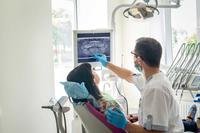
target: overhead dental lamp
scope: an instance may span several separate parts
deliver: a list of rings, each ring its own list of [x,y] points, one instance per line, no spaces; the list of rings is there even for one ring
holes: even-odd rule
[[[156,12],[157,16],[159,13],[158,7],[159,8],[176,8],[180,7],[180,0],[140,0],[140,2],[137,2],[137,0],[135,0],[130,4],[123,4],[119,5],[113,10],[112,15],[111,25],[114,27],[113,29],[115,29],[114,25],[115,25],[115,13],[116,13],[118,9],[126,7],[126,8],[123,13],[123,14],[127,19],[130,16],[137,19],[144,19],[153,17]],[[153,2],[154,4],[151,3]]]
[[[123,14],[127,19],[130,15],[131,16],[134,18],[140,19],[144,19],[148,18],[153,17],[155,12],[158,14],[159,14],[159,10],[157,9],[158,5],[158,1],[156,0],[155,1],[155,6],[149,5],[148,2],[149,4],[149,0],[144,0],[144,4],[143,2],[139,2],[135,4],[136,1],[128,8],[124,10]]]
[[[133,7],[128,8],[124,10],[123,14],[127,19],[129,14],[131,17],[132,15],[132,17],[140,19],[141,18],[145,19],[148,18],[153,17],[155,12],[154,11],[158,12],[156,13],[159,14],[159,10],[155,7],[146,5],[146,4],[140,2],[140,3],[135,4]],[[128,12],[128,16],[127,14]]]

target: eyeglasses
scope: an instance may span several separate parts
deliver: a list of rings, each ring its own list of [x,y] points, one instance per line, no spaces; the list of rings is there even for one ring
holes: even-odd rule
[[[136,58],[140,56],[139,55],[135,53],[132,51],[131,50],[131,54],[133,54]]]

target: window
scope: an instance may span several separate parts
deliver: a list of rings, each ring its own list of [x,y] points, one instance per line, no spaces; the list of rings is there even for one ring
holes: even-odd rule
[[[55,97],[58,98],[65,94],[63,87],[59,82],[61,81],[65,81],[67,75],[69,71],[73,69],[73,46],[72,48],[73,42],[73,30],[76,29],[75,27],[76,23],[75,18],[77,18],[78,24],[77,26],[78,30],[81,29],[87,30],[90,29],[100,29],[104,28],[104,29],[108,27],[107,14],[107,0],[77,0],[77,8],[75,5],[75,0],[52,0],[52,36],[54,55],[54,63],[55,85]],[[77,17],[76,15],[74,11],[77,11]]]
[[[87,30],[92,29],[97,29],[108,28],[108,15],[107,4],[107,0],[79,0],[77,1],[78,9],[77,7],[78,19],[78,29],[83,29]]]
[[[54,55],[54,64],[55,84],[55,97],[58,98],[65,94],[63,87],[59,82],[61,81],[65,81],[66,76],[68,72],[73,66],[72,39],[72,35],[74,27],[74,4],[73,0],[52,0],[52,36]]]
[[[181,1],[181,7],[180,7],[177,9],[172,9],[171,12],[171,16],[172,34],[172,41],[173,53],[173,57],[174,59],[176,55],[181,45],[181,44],[186,43],[189,41],[193,41],[197,39],[197,13],[196,4],[196,0],[183,0],[185,1]]]

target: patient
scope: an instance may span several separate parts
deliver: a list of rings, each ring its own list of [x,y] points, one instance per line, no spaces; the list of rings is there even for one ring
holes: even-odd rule
[[[100,80],[99,76],[93,71],[91,65],[88,63],[83,63],[75,68],[69,73],[67,77],[67,81],[76,82],[81,84],[83,82],[85,83],[85,87],[86,87],[90,95],[87,99],[76,99],[72,98],[73,102],[77,103],[80,102],[85,102],[89,101],[93,106],[101,112],[104,113],[107,108],[111,107],[115,107],[120,108],[119,104],[107,94],[103,93],[101,93],[98,87]]]
[[[200,132],[198,131],[200,127],[200,119],[198,116],[196,123],[195,121],[195,117],[197,110],[197,108],[195,104],[193,104],[190,108],[187,116],[186,119],[181,120],[183,121],[184,128],[184,132],[185,131]]]

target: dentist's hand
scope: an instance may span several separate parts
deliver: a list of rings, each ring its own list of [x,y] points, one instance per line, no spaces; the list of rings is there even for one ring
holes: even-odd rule
[[[132,123],[139,121],[138,120],[138,115],[130,114],[127,116],[127,119]]]
[[[107,121],[113,125],[119,128],[125,129],[126,126],[128,122],[126,119],[126,118],[122,112],[117,108],[112,109],[114,108],[109,108],[105,113]]]
[[[106,56],[103,54],[94,54],[94,58],[100,62],[101,62],[101,63],[105,68],[107,66],[108,62]]]

